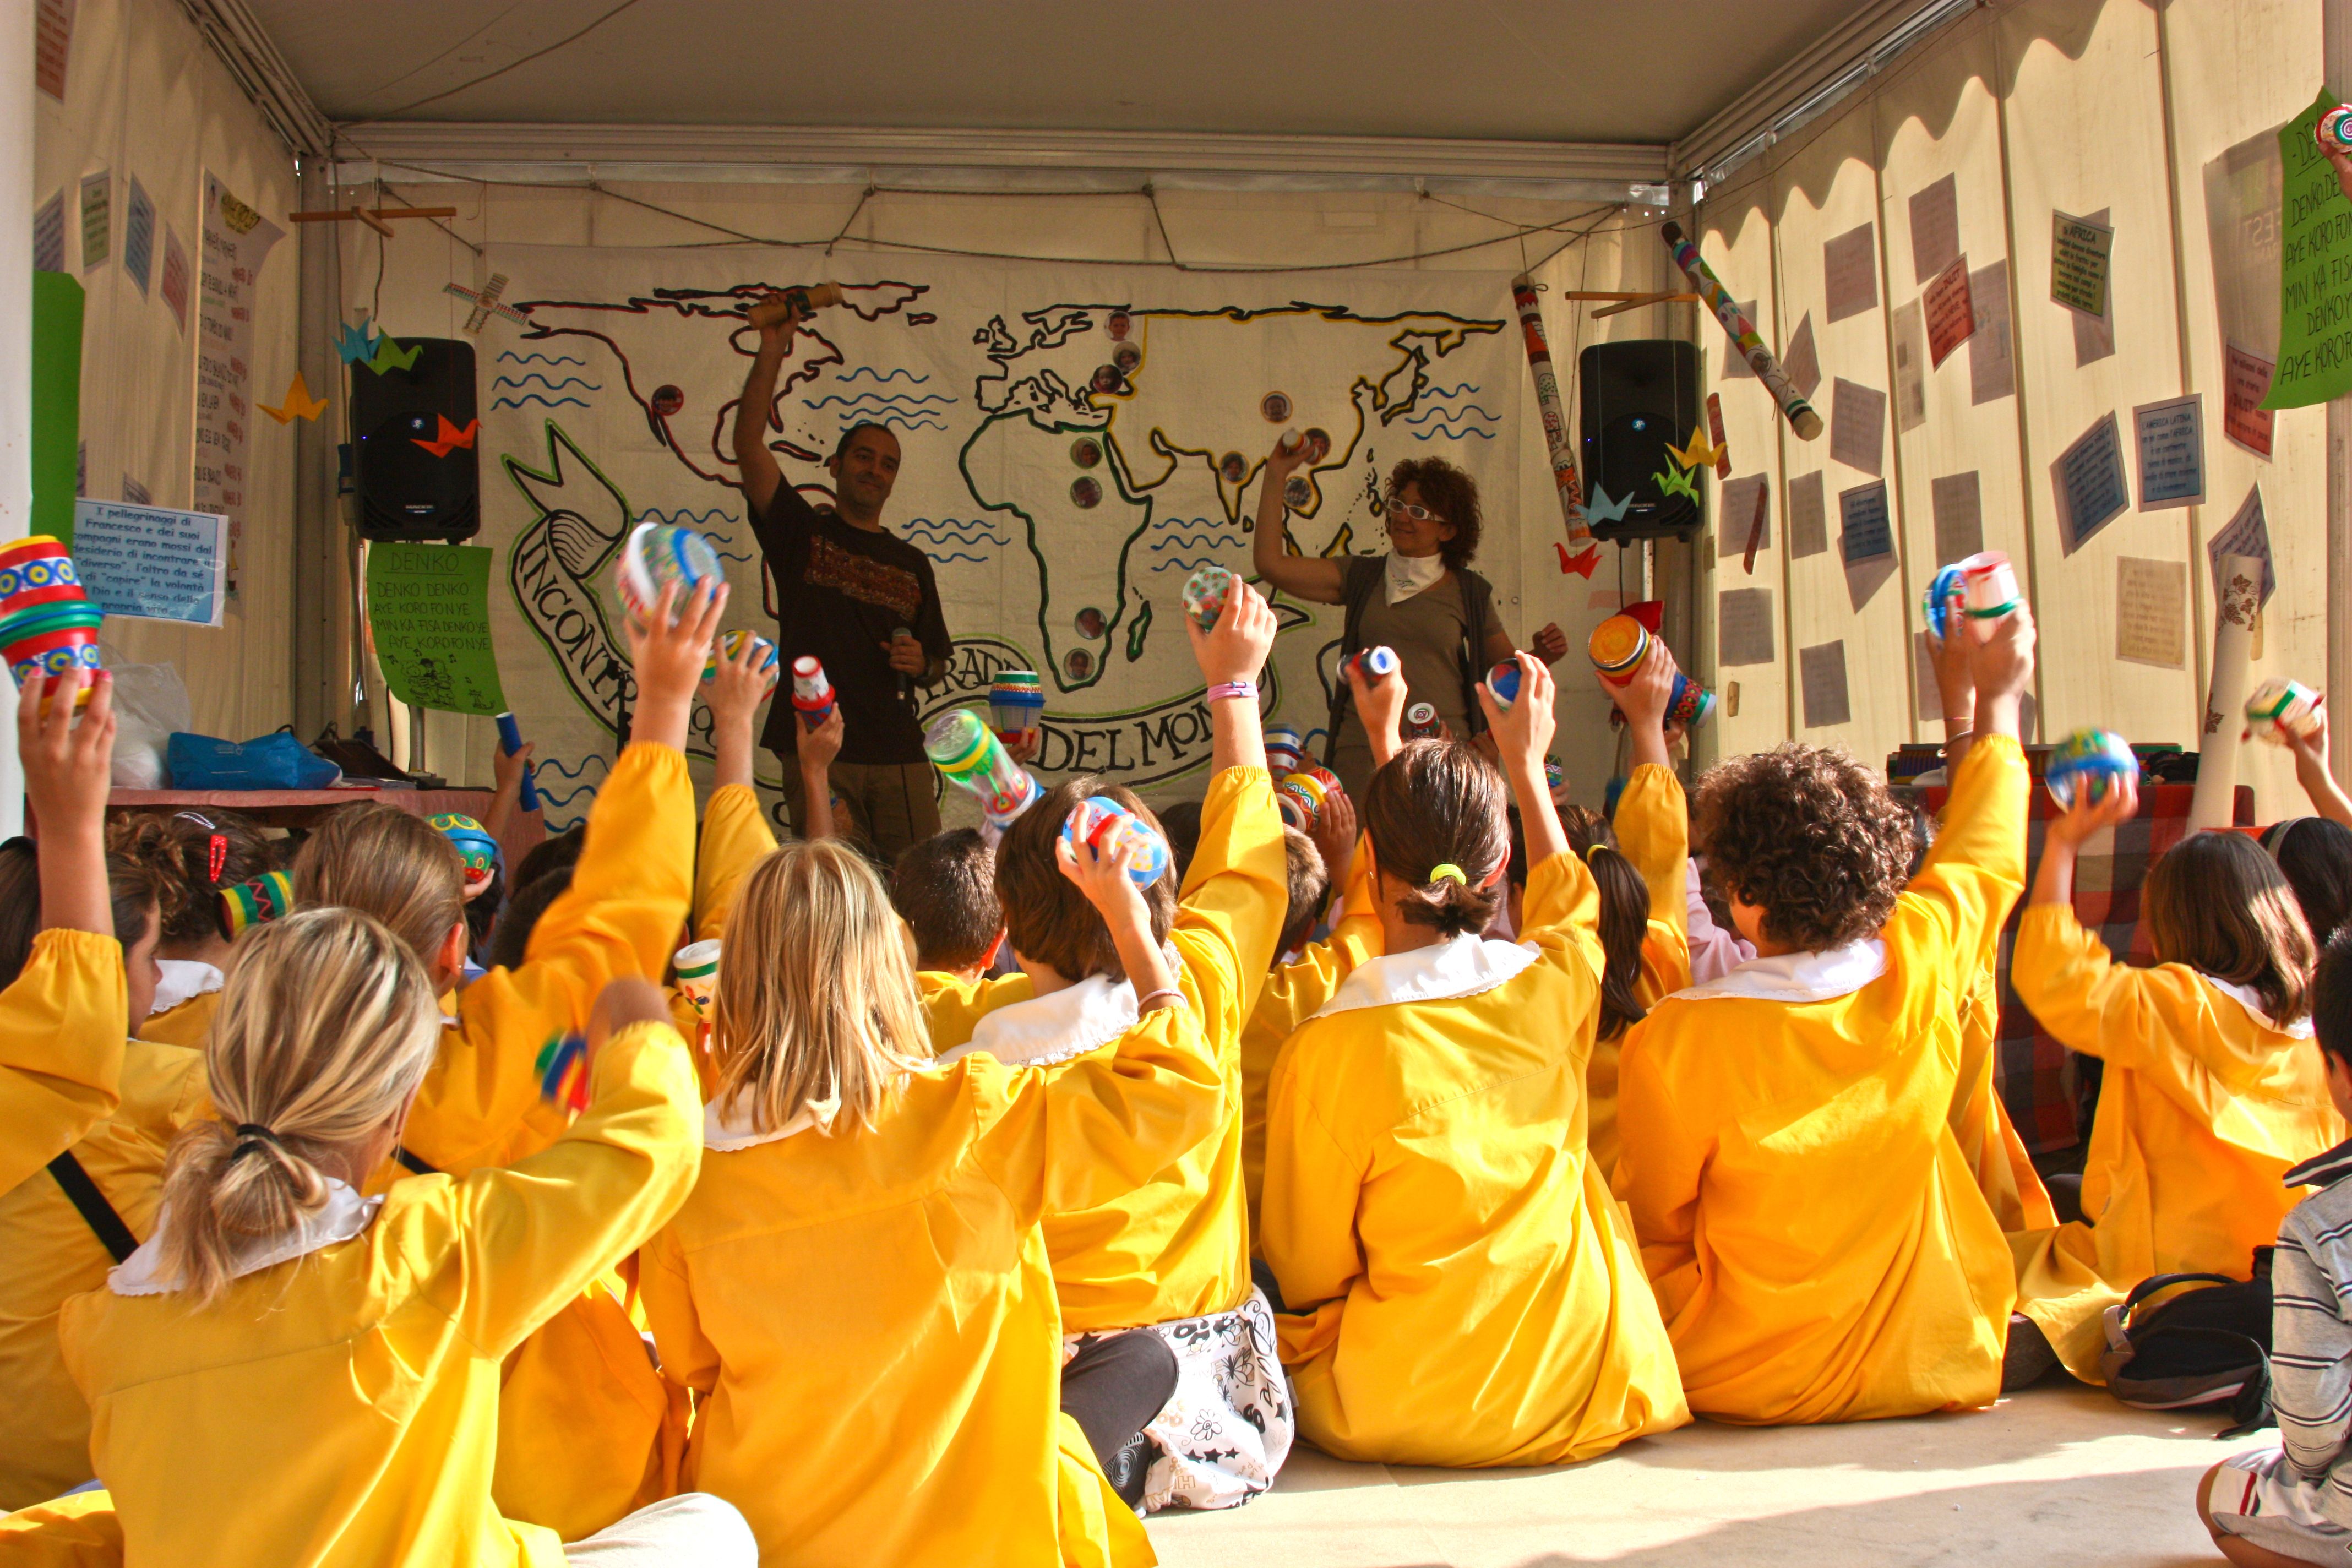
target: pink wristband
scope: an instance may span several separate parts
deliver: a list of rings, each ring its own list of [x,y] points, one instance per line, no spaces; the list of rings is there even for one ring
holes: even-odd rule
[[[1206,698],[1211,702],[1230,700],[1238,700],[1255,703],[1258,698],[1258,688],[1254,681],[1244,680],[1212,684],[1207,688]]]

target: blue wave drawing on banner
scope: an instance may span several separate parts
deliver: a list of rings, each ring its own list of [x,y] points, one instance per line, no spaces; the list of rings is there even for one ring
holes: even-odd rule
[[[901,531],[906,537],[939,543],[955,543],[969,544],[984,542],[1002,547],[1010,544],[1010,540],[996,532],[992,521],[984,519],[968,520],[915,518],[905,524]]]
[[[535,403],[550,408],[564,405],[574,405],[585,408],[591,406],[586,400],[568,395],[560,398],[551,399],[536,392],[530,392],[518,398],[501,397],[494,400],[491,405],[493,409],[504,407],[520,408],[526,405]]]
[[[579,781],[593,766],[609,773],[611,764],[609,760],[599,754],[593,753],[582,759],[576,766],[568,766],[560,760],[552,757],[534,760],[533,770],[535,774],[553,772],[568,780]]]
[[[1184,530],[1206,531],[1213,534],[1234,538],[1241,538],[1241,530],[1223,517],[1213,518],[1204,516],[1187,518],[1171,515],[1157,519],[1150,525],[1149,531]]]
[[[838,403],[853,413],[866,410],[916,411],[929,404],[952,405],[960,400],[949,395],[925,395],[919,397],[906,394],[887,395],[866,390],[851,397],[836,394],[814,400],[802,399],[803,406],[815,411]]]
[[[945,422],[931,418],[928,412],[910,420],[891,413],[866,416],[861,422],[908,430],[927,429],[944,431],[950,427]]]
[[[1438,388],[1425,389],[1422,395],[1423,400],[1448,398],[1458,396],[1465,392],[1474,395],[1481,390],[1477,385],[1465,382],[1451,389]]]
[[[714,506],[698,512],[683,507],[668,511],[649,508],[638,513],[634,521],[639,523],[650,521],[680,526],[691,526],[706,531],[712,518],[731,525],[740,520],[720,508]]]
[[[507,349],[498,355],[496,363],[537,363],[584,366],[587,362],[583,359],[569,356],[551,355],[539,353],[520,353]]]
[[[1494,432],[1466,426],[1460,430],[1441,426],[1428,431],[1414,431],[1411,433],[1414,440],[1427,442],[1441,434],[1452,439],[1476,438],[1489,440],[1494,439]]]
[[[1154,573],[1173,570],[1194,571],[1202,566],[1218,563],[1213,557],[1204,555],[1196,559],[1178,556],[1154,564],[1150,569]]]
[[[1413,416],[1404,418],[1402,423],[1408,426],[1419,426],[1433,420],[1446,420],[1459,417],[1465,419],[1475,414],[1489,420],[1498,419],[1499,416],[1475,403],[1468,403],[1454,408],[1429,407]]]
[[[927,556],[933,561],[942,564],[959,562],[970,562],[975,563],[985,563],[985,558],[961,552],[951,552],[944,554],[934,552],[926,552]]]
[[[574,386],[582,386],[592,392],[602,391],[602,385],[589,381],[583,376],[568,376],[560,382],[552,381],[543,373],[529,372],[516,378],[501,374],[493,379],[493,388],[505,387],[520,390],[535,381],[551,394]]]
[[[919,376],[903,368],[895,368],[887,373],[878,373],[869,366],[857,366],[836,379],[840,384],[856,381],[862,374],[877,383],[887,384],[901,378],[916,384],[927,384],[931,378],[926,374]]]
[[[585,795],[593,803],[596,791],[596,786],[583,784],[563,792],[551,791],[542,786],[538,790],[545,805],[555,807],[566,806]]]
[[[1160,552],[1173,548],[1199,549],[1204,546],[1213,548],[1220,543],[1227,542],[1222,536],[1205,531],[1195,535],[1174,534],[1148,547],[1151,552]]]

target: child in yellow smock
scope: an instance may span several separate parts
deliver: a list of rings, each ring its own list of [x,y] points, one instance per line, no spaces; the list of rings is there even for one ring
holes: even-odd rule
[[[1530,871],[1522,943],[1481,940],[1500,901],[1510,842],[1502,780],[1467,745],[1415,741],[1377,769],[1360,809],[1382,928],[1381,956],[1366,959],[1281,1052],[1270,1091],[1262,1250],[1284,1294],[1280,1350],[1297,1391],[1301,1431],[1326,1452],[1357,1460],[1462,1466],[1544,1464],[1585,1458],[1687,1420],[1672,1353],[1623,1215],[1583,1146],[1584,1077],[1601,999],[1595,892],[1584,863],[1567,851],[1542,767],[1552,728],[1552,684],[1541,662],[1521,654],[1521,693],[1507,712],[1482,693],[1527,835]]]
[[[2017,736],[2019,699],[2032,668],[2031,617],[2021,609],[1977,649],[1977,743],[1957,775],[1945,833],[1907,888],[1911,825],[1879,779],[1843,753],[1793,744],[1718,763],[1698,789],[1698,837],[1756,960],[1663,999],[1631,1036],[1621,1060],[1619,1189],[1629,1205],[1694,1412],[1739,1423],[1775,1424],[1863,1419],[1988,1405],[1995,1398],[2013,1283],[2000,1234],[1948,1127],[1960,1054],[1960,1014],[1985,942],[2021,889],[2026,776]]]
[[[1214,1127],[1224,1110],[1223,1084],[1197,1013],[1182,1002],[1118,852],[1064,859],[1065,870],[1099,905],[1140,989],[1142,1012],[1104,1049],[1049,1068],[1013,1069],[979,1052],[944,1068],[930,1064],[898,922],[872,868],[840,843],[825,839],[782,848],[746,879],[722,952],[715,1014],[721,1093],[703,1111],[704,1167],[693,1195],[642,1256],[646,1300],[666,1372],[699,1395],[686,1477],[741,1507],[770,1564],[1066,1563],[1100,1568],[1153,1561],[1139,1522],[1109,1492],[1083,1436],[1060,1415],[1062,1327],[1038,1222],[1048,1210],[1087,1208],[1144,1181]]]
[[[571,1131],[518,1167],[401,1180],[373,1198],[355,1187],[387,1153],[440,1042],[440,1014],[425,971],[403,941],[368,915],[334,908],[301,911],[242,938],[232,958],[207,1056],[214,1112],[174,1141],[154,1233],[95,1290],[66,1304],[60,1330],[67,1365],[92,1406],[91,1453],[130,1561],[205,1565],[561,1565],[568,1559],[553,1531],[501,1517],[489,1496],[501,1358],[667,1218],[689,1190],[698,1163],[694,1077],[656,990],[640,980],[616,981],[596,1005],[586,1038],[589,1107]],[[757,1556],[740,1514],[699,1496],[659,1503],[615,1526],[652,1563],[749,1565]]]
[[[629,743],[598,789],[572,883],[538,921],[520,968],[495,968],[457,990],[467,942],[459,858],[446,838],[411,814],[373,804],[343,808],[319,825],[295,859],[297,905],[339,904],[377,915],[412,945],[453,1011],[394,1155],[366,1184],[376,1192],[405,1173],[463,1174],[483,1164],[510,1164],[550,1145],[572,1114],[543,1090],[542,1050],[583,1025],[592,1000],[617,974],[660,979],[678,945],[693,894],[695,807],[684,752],[694,696],[727,599],[723,589],[684,602],[671,589],[646,626],[627,622],[637,693]],[[531,1335],[508,1363],[500,1402],[496,1500],[502,1511],[578,1540],[667,1492],[682,1435],[679,1414],[645,1352],[625,1277],[583,1287],[579,1300]]]
[[[2271,1246],[2298,1194],[2282,1183],[2286,1171],[2342,1142],[2347,1129],[2330,1100],[2308,1013],[2314,949],[2294,894],[2265,854],[2246,837],[2226,831],[2193,835],[2167,851],[2147,872],[2141,902],[2158,963],[2153,969],[2119,965],[2072,912],[2073,871],[2084,839],[2137,810],[2137,791],[2125,785],[2053,821],[2011,963],[2011,982],[2021,1000],[2060,1042],[2106,1062],[2082,1184],[2084,1220],[2015,1238],[2020,1321],[2011,1331],[2012,1384],[2046,1372],[2052,1354],[2080,1380],[2101,1383],[2102,1314],[2145,1278],[2190,1270],[2250,1278],[2255,1247]]]
[[[109,846],[116,854],[152,866],[166,875],[157,959],[161,975],[153,1011],[143,1026],[143,1038],[157,1043],[201,1049],[217,999],[231,942],[221,930],[218,900],[221,890],[252,881],[279,868],[276,848],[251,820],[234,811],[208,808],[171,814],[140,813],[122,817],[110,826]]]

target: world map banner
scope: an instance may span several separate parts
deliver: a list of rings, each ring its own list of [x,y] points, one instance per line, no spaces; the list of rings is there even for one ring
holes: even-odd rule
[[[497,246],[486,259],[529,324],[493,323],[480,342],[484,543],[496,549],[491,620],[506,695],[535,742],[551,829],[582,818],[614,753],[615,726],[633,695],[613,566],[628,530],[645,520],[689,524],[712,541],[735,590],[726,624],[775,636],[774,614],[731,453],[734,408],[758,340],[743,311],[767,289],[833,280],[845,297],[805,326],[780,379],[770,440],[788,479],[822,503],[830,479],[821,464],[849,425],[879,422],[900,437],[904,459],[884,522],[930,557],[955,648],[948,679],[922,693],[925,720],[956,703],[982,703],[998,668],[1035,669],[1046,693],[1040,777],[1098,772],[1159,800],[1200,791],[1211,754],[1204,692],[1181,626],[1181,585],[1209,561],[1247,575],[1262,462],[1286,429],[1324,437],[1326,455],[1288,482],[1286,524],[1297,551],[1318,556],[1384,550],[1381,483],[1398,459],[1439,455],[1471,471],[1486,492],[1486,534],[1478,563],[1506,596],[1517,589],[1526,373],[1507,273],[1381,271],[1207,275],[971,259]],[[1263,685],[1265,711],[1321,743],[1342,612],[1276,597],[1283,629]],[[942,803],[951,822],[974,816],[952,790]],[[775,762],[762,752],[761,780],[774,806]],[[695,747],[708,754],[707,713],[697,708]]]

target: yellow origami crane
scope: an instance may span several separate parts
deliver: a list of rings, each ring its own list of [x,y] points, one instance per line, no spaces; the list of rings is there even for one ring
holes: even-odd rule
[[[1692,469],[1715,466],[1725,448],[1707,443],[1705,426],[1696,424],[1686,448],[1676,448],[1669,445],[1666,449],[1683,468]]]
[[[312,398],[301,372],[297,371],[279,408],[256,403],[258,408],[282,425],[289,423],[297,418],[315,422],[329,405],[325,398]]]

